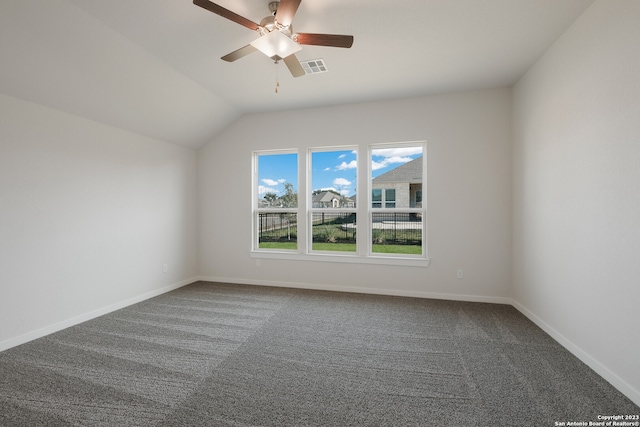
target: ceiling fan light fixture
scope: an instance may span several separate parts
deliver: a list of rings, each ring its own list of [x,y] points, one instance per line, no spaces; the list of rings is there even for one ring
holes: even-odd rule
[[[274,30],[250,43],[254,47],[270,58],[278,57],[279,58],[285,58],[298,51],[301,50],[301,46],[288,37],[277,30]]]

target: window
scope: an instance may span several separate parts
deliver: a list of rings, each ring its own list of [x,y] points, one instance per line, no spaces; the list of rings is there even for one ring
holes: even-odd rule
[[[396,200],[395,189],[391,188],[393,189],[385,189],[385,208],[394,208],[396,207],[395,200]]]
[[[422,195],[423,173],[423,157],[424,145],[400,145],[377,145],[370,150],[370,186],[372,190],[372,200],[369,225],[371,236],[371,254],[377,254],[381,253],[407,256],[422,255],[424,236],[423,230],[424,218],[422,206],[417,204],[416,199],[421,201]]]
[[[253,153],[253,257],[313,260],[326,260],[328,255],[337,262],[381,263],[426,266],[428,262],[425,243],[426,205],[423,200],[423,187],[426,164],[423,160],[426,146],[424,142],[365,145],[361,146],[325,147],[308,149],[303,156],[299,150],[261,151]],[[362,150],[369,155],[361,157],[358,153]],[[359,174],[357,169],[365,170],[365,174]]]
[[[311,241],[311,251],[328,252],[349,252],[353,253],[357,251],[356,238],[356,203],[355,184],[357,180],[357,153],[355,149],[313,149],[309,151],[310,169],[310,185],[311,205],[309,222]]]
[[[255,153],[254,160],[254,186],[256,197],[254,211],[254,248],[277,250],[297,250],[298,220],[298,153],[282,152]]]
[[[382,208],[383,204],[385,208],[395,208],[396,194],[394,188],[388,188],[384,189],[384,204],[382,196],[383,194],[383,189],[377,188],[372,189],[372,208]]]
[[[381,208],[382,206],[382,189],[376,188],[375,187],[372,191],[372,207],[375,208]]]

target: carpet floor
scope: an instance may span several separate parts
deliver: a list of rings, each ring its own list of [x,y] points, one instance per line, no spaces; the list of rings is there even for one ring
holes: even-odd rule
[[[638,407],[512,307],[501,305],[199,282],[0,353],[0,426],[505,426],[554,426],[558,423],[598,421],[598,415],[640,414]]]

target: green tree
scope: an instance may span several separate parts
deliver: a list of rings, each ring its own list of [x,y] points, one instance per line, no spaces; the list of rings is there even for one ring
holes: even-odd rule
[[[284,189],[284,194],[278,199],[281,201],[282,207],[287,208],[296,208],[298,203],[298,195],[294,188],[293,184],[288,182],[283,183]],[[281,213],[281,218],[285,219],[287,224],[287,228],[288,240],[291,240],[291,224],[293,220],[297,219],[297,214],[291,213]]]
[[[264,194],[264,199],[267,203],[268,201],[269,206],[273,207],[274,206],[277,199],[277,194],[272,192],[271,192]]]
[[[293,208],[297,207],[298,201],[298,195],[294,188],[293,184],[286,181],[283,185],[285,190],[283,195],[279,198],[282,203],[282,207],[287,208]]]

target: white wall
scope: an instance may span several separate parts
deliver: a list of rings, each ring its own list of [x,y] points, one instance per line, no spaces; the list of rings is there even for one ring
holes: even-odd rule
[[[640,1],[601,0],[594,3],[514,87],[514,147],[513,151],[514,185],[514,257],[513,292],[518,307],[640,405],[640,261]]]
[[[196,242],[196,155],[194,151],[106,126],[75,116],[0,94],[0,350],[180,285],[197,275]],[[164,263],[168,263],[168,273],[163,273]]]
[[[196,276],[238,282],[504,302],[514,298],[515,305],[640,405],[639,339],[640,215],[640,2],[633,0],[599,0],[557,41],[513,89],[483,91],[284,112],[249,115],[238,120],[198,153],[154,140],[0,94],[0,350],[192,281]],[[428,245],[431,262],[428,268],[278,260],[267,259],[258,268],[250,256],[251,150],[357,144],[364,153],[368,143],[427,140]],[[456,268],[465,268],[465,279],[455,279]]]
[[[493,90],[341,106],[249,115],[238,120],[198,153],[200,216],[199,251],[201,275],[215,280],[277,285],[505,302],[509,297],[511,254],[510,93],[508,89]],[[410,141],[427,140],[427,187],[429,268],[263,259],[259,268],[250,256],[251,240],[251,151],[261,149],[300,148],[303,156],[308,147],[359,144],[360,153],[366,153],[369,143]],[[458,266],[466,271],[464,279],[455,279]]]

